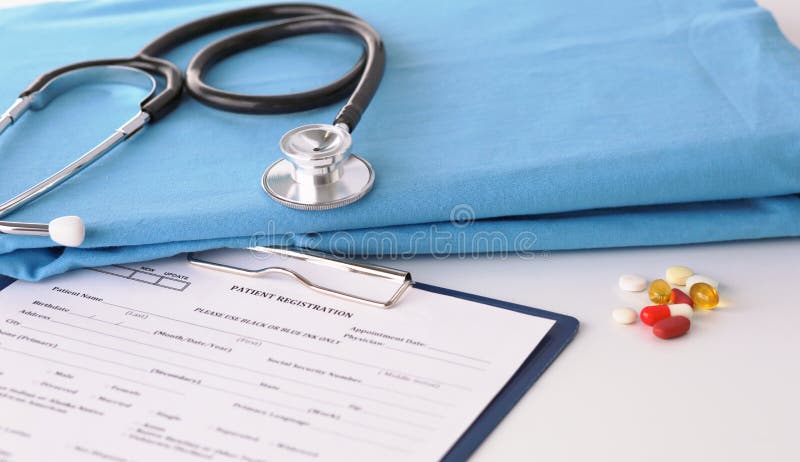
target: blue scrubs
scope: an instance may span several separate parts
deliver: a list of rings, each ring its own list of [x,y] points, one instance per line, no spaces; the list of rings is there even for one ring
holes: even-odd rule
[[[82,249],[64,249],[41,237],[0,236],[0,274],[35,280],[78,267],[128,262],[214,247],[290,243],[355,254],[458,254],[671,244],[800,235],[800,53],[781,34],[771,15],[749,0],[572,0],[431,2],[426,0],[349,0],[331,2],[364,17],[384,36],[388,60],[385,79],[354,135],[353,151],[371,161],[377,173],[374,191],[354,205],[325,212],[295,211],[272,202],[260,188],[261,172],[280,156],[277,142],[285,131],[302,124],[331,122],[339,106],[288,115],[240,115],[207,108],[187,96],[173,113],[121,146],[92,167],[7,219],[44,222],[61,215],[80,215],[89,229]],[[128,56],[165,30],[201,16],[257,2],[157,1],[86,1],[11,8],[0,13],[0,100],[9,104],[39,73],[79,60]],[[44,112],[30,112],[0,137],[0,198],[11,197],[72,160],[136,112],[139,90],[111,85],[87,85],[56,99]],[[298,37],[238,54],[216,67],[208,78],[215,84],[237,92],[280,93],[319,86],[344,73],[361,54],[357,44],[339,36]],[[209,37],[176,49],[166,57],[182,67]]]

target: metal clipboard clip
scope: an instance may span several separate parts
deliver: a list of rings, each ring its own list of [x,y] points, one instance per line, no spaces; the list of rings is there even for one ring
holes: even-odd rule
[[[347,300],[381,308],[389,308],[396,304],[414,283],[409,272],[391,268],[345,260],[312,250],[281,247],[251,247],[244,249],[223,249],[189,253],[187,259],[189,263],[205,268],[250,277],[259,277],[271,274],[278,274],[290,276],[305,286],[315,291]],[[362,293],[337,289],[328,284],[314,282],[323,279],[327,279],[332,276],[336,279],[349,279],[360,289]],[[370,278],[370,284],[364,284],[364,278]],[[280,262],[269,262],[276,259]]]

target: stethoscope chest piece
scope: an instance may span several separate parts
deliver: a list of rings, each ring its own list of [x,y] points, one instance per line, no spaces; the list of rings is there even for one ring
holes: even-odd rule
[[[301,210],[327,210],[351,204],[366,195],[371,189],[374,182],[374,172],[371,165],[365,160],[350,153],[351,135],[344,125],[313,124],[299,127],[289,131],[280,139],[280,146],[285,158],[274,163],[263,173],[262,186],[269,196],[282,205]]]

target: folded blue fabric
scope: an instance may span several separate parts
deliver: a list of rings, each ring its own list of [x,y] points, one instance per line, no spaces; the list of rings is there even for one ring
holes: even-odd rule
[[[259,186],[262,170],[279,157],[277,142],[284,131],[305,123],[329,123],[338,106],[289,115],[258,116],[227,113],[203,106],[187,96],[174,112],[73,179],[8,218],[18,221],[47,221],[60,215],[80,215],[89,229],[82,249],[55,248],[47,238],[0,236],[0,274],[35,280],[78,267],[156,258],[184,251],[259,243],[289,243],[360,254],[504,252],[683,243],[800,235],[800,53],[782,36],[770,14],[748,0],[599,1],[463,1],[456,4],[418,0],[388,1],[349,0],[333,3],[365,18],[384,36],[388,58],[385,80],[354,136],[354,151],[370,160],[377,173],[374,191],[356,204],[324,213],[289,210],[269,200]],[[0,43],[6,43],[0,63],[0,100],[9,102],[41,72],[79,60],[130,56],[157,34],[191,19],[256,2],[150,1],[88,1],[0,10]],[[56,99],[43,111],[29,113],[0,137],[0,197],[11,197],[70,161],[134,114],[140,94],[126,87],[89,84]],[[211,71],[211,82],[233,91],[255,93],[296,91],[324,84],[346,71],[359,56],[359,46],[342,38],[317,36],[291,39],[234,56]],[[167,58],[184,68],[191,56],[214,35],[175,50]]]

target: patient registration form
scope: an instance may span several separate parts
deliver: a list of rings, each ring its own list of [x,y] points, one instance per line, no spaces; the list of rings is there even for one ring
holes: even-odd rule
[[[38,283],[16,282],[0,292],[0,462],[136,461],[430,461],[442,458],[526,359],[552,326],[552,321],[412,288],[395,308],[384,310],[315,293],[285,277],[249,278],[190,266],[182,256],[143,264],[79,270]]]

